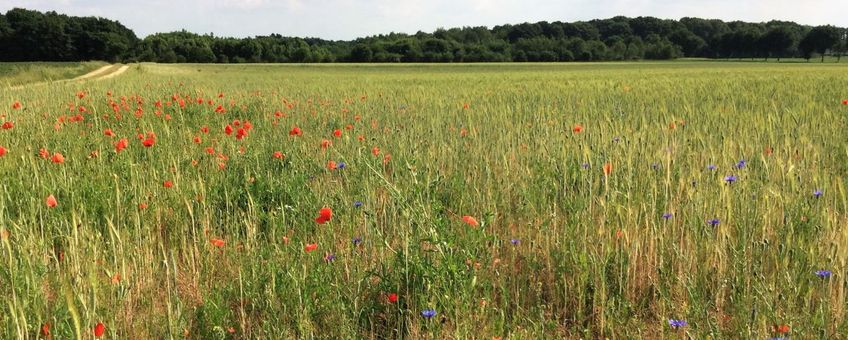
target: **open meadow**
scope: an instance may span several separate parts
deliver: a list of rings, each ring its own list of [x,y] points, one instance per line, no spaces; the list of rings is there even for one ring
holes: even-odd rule
[[[0,338],[229,339],[255,338],[486,339],[680,339],[848,338],[848,67],[844,64],[682,61],[625,63],[409,65],[211,65],[133,64],[120,76],[7,88],[0,93],[0,302]]]

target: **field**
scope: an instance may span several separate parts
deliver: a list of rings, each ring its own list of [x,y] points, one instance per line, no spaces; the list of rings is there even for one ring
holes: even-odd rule
[[[191,338],[425,338],[430,339],[687,338],[750,339],[774,337],[848,339],[848,182],[848,67],[835,64],[793,64],[686,61],[659,63],[413,65],[134,65],[119,77],[7,90],[0,95],[3,128],[0,132],[0,228],[2,233],[0,338],[101,337],[128,339]]]
[[[17,86],[39,82],[45,82],[53,80],[58,80],[74,78],[108,64],[101,62],[55,62],[33,63],[25,63],[0,63],[0,86]]]

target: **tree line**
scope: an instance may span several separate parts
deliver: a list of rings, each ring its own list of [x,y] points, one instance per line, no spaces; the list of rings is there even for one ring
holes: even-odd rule
[[[336,41],[313,38],[288,37],[277,34],[244,38],[217,37],[211,34],[202,35],[184,31],[154,34],[141,39],[131,30],[116,21],[97,17],[75,17],[52,12],[43,13],[16,7],[0,15],[0,61],[73,61],[96,60],[129,62],[140,61],[182,63],[380,62],[523,62],[643,60],[663,60],[684,57],[761,59],[799,57],[807,59],[832,55],[839,59],[848,49],[848,30],[830,25],[812,27],[786,21],[772,21],[760,23],[693,18],[673,20],[644,17],[629,18],[621,16],[605,19],[575,22],[542,22],[486,27],[462,27],[410,34],[394,33],[371,36],[348,41]]]

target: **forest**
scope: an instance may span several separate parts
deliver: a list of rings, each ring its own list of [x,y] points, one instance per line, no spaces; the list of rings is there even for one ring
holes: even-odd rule
[[[756,23],[687,17],[677,20],[642,17],[631,18],[620,16],[607,19],[573,22],[543,22],[499,25],[494,27],[460,27],[412,34],[390,33],[343,41],[283,36],[279,34],[241,38],[221,37],[210,34],[199,34],[183,31],[154,34],[141,38],[118,21],[96,17],[76,17],[56,13],[14,8],[0,15],[0,61],[77,61],[100,60],[114,62],[217,63],[421,62],[533,62],[666,60],[684,57],[749,59],[816,58],[832,55],[839,60],[848,48],[847,29],[830,25],[808,26],[786,21]]]

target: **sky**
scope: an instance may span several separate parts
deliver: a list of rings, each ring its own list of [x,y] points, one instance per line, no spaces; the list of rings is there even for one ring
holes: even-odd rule
[[[0,11],[4,12],[16,7],[45,11],[51,10],[74,16],[98,16],[120,21],[141,37],[154,33],[177,31],[183,29],[197,33],[213,33],[217,36],[244,37],[277,33],[285,36],[314,37],[335,40],[346,40],[372,35],[393,32],[414,33],[418,31],[432,32],[436,29],[469,26],[488,26],[543,21],[575,21],[608,18],[619,15],[630,16],[650,16],[672,19],[693,17],[760,22],[774,19],[792,21],[809,25],[830,24],[848,28],[848,0],[556,0],[134,0],[0,0]]]

